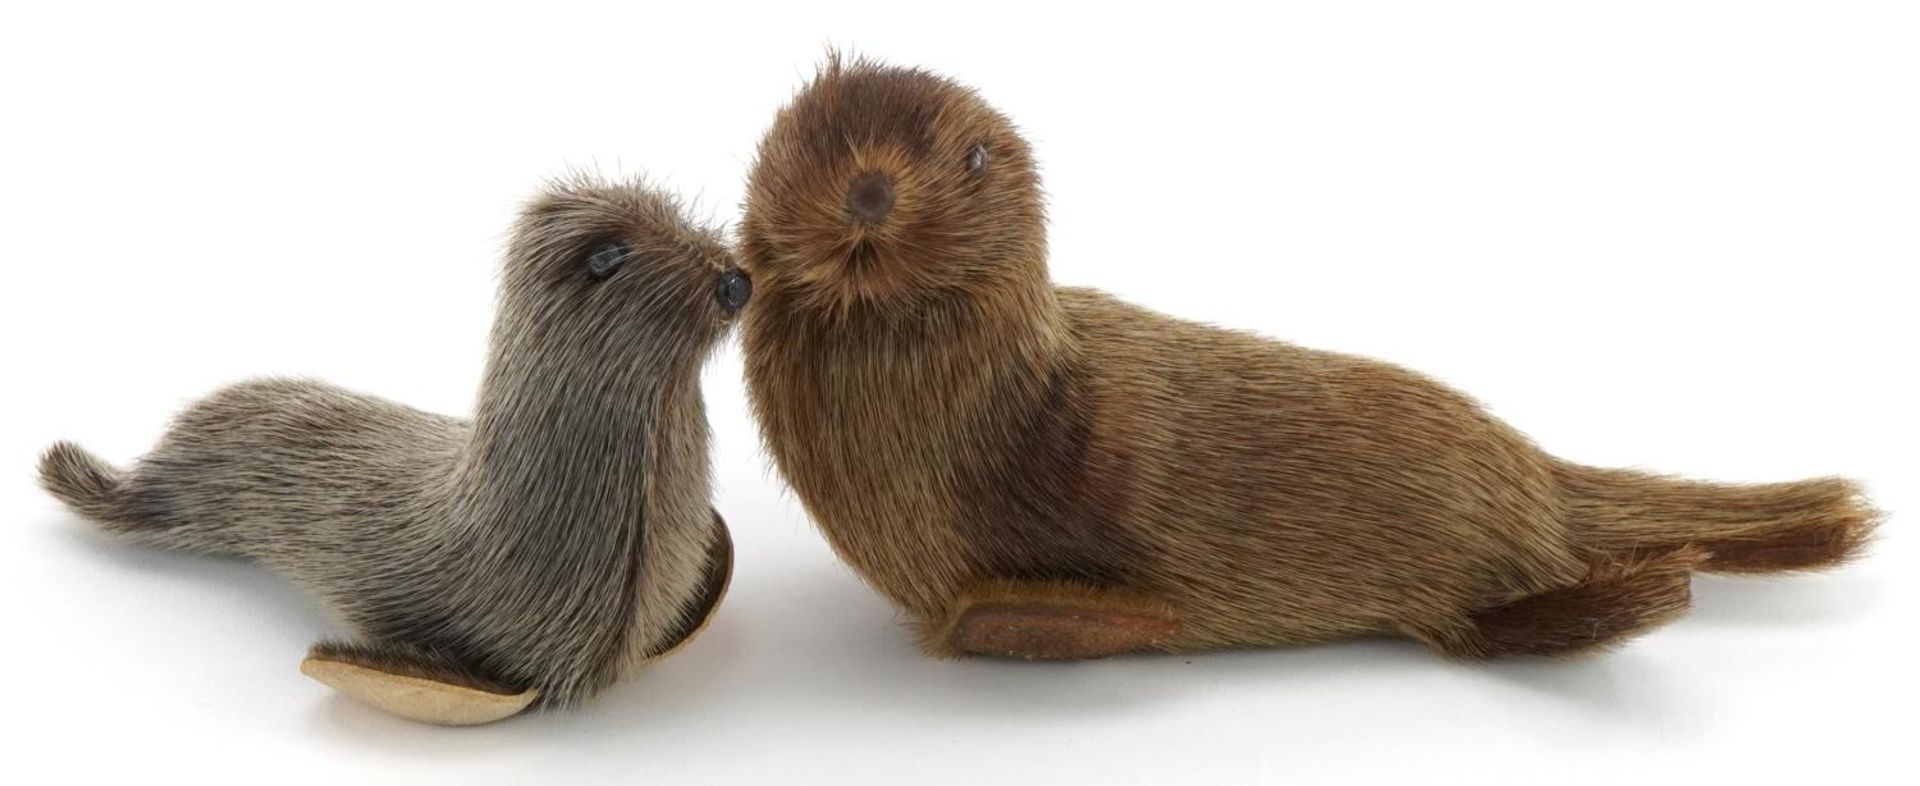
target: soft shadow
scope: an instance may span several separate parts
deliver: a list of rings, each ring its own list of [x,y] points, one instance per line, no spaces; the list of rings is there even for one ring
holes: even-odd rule
[[[1637,722],[1664,716],[1672,709],[1661,699],[1663,681],[1652,663],[1627,654],[1568,660],[1527,659],[1485,664],[1454,663],[1407,639],[1378,638],[1289,648],[1126,656],[1091,662],[1039,663],[986,659],[941,662],[920,655],[909,633],[877,595],[844,572],[791,571],[748,590],[736,612],[688,650],[615,688],[592,706],[556,722],[570,734],[630,741],[681,732],[730,704],[749,703],[770,713],[826,717],[856,716],[906,724],[937,716],[1005,725],[1044,725],[1066,719],[1135,715],[1202,699],[1227,684],[1320,691],[1325,685],[1384,680],[1420,680],[1448,670],[1463,670],[1492,689],[1517,688],[1610,720]]]
[[[684,650],[625,679],[583,708],[525,715],[482,728],[444,729],[399,719],[316,687],[305,725],[316,736],[408,760],[510,762],[516,757],[550,754],[553,747],[586,751],[639,748],[661,753],[718,733],[744,713],[788,719],[866,717],[905,724],[936,714],[1020,726],[1151,711],[1201,699],[1225,685],[1311,689],[1374,680],[1424,680],[1441,671],[1460,670],[1489,690],[1515,689],[1611,721],[1642,722],[1673,715],[1657,665],[1628,651],[1607,656],[1561,660],[1519,659],[1472,665],[1448,661],[1411,641],[1381,638],[1281,649],[1119,657],[1096,662],[1034,663],[986,659],[942,662],[922,656],[887,604],[837,563],[763,566],[742,573],[711,628]],[[274,638],[302,651],[315,630],[337,630],[320,607],[278,576],[246,561],[133,547],[73,526],[64,538],[93,559],[169,581],[203,583],[246,598],[259,611],[233,623],[266,630],[261,658],[281,650]],[[1742,623],[1823,616],[1842,607],[1858,610],[1859,582],[1835,582],[1819,587],[1802,584],[1702,579],[1700,617]]]
[[[752,632],[751,643],[794,656],[754,659],[756,669],[744,675],[758,683],[756,692],[774,701],[801,706],[853,705],[867,713],[917,716],[933,709],[943,714],[1038,717],[1103,713],[1118,705],[1139,705],[1162,700],[1171,686],[1164,682],[1139,678],[1163,657],[1123,657],[1095,663],[1031,663],[984,659],[943,662],[924,657],[913,644],[911,632],[879,596],[836,565],[826,570],[787,572],[753,599],[755,604],[737,623]]]
[[[1696,576],[1693,585],[1693,605],[1690,616],[1697,624],[1748,627],[1810,625],[1843,622],[1872,616],[1888,595],[1888,588],[1869,574],[1844,572],[1824,575],[1760,577]]]
[[[1558,658],[1520,657],[1460,666],[1471,669],[1482,683],[1518,690],[1529,695],[1548,698],[1558,705],[1606,722],[1676,731],[1673,723],[1686,717],[1685,707],[1675,703],[1686,698],[1676,694],[1659,661],[1639,654],[1629,644],[1626,650]]]
[[[336,627],[323,608],[282,577],[255,562],[241,558],[162,549],[128,543],[94,530],[86,523],[77,519],[59,522],[57,539],[67,548],[85,553],[82,559],[159,582],[196,587],[219,593],[224,599],[240,601],[259,612],[257,619],[236,620],[235,625],[260,625],[261,635],[298,641],[312,637],[314,631]]]
[[[469,761],[486,757],[524,736],[528,720],[537,720],[537,716],[516,717],[488,726],[452,728],[423,724],[392,715],[336,693],[327,692],[309,710],[306,726],[312,732],[352,746],[405,757]]]

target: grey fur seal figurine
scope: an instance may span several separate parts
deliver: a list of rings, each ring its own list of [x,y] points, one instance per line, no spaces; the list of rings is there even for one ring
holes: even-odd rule
[[[143,544],[255,558],[318,596],[358,631],[354,643],[318,643],[301,666],[305,673],[363,701],[415,720],[450,725],[489,723],[534,706],[573,706],[632,668],[683,645],[709,621],[731,577],[732,552],[726,526],[709,505],[708,435],[697,374],[752,291],[720,238],[684,218],[674,200],[637,182],[615,185],[577,179],[556,184],[523,209],[505,261],[489,358],[473,421],[435,415],[313,381],[270,379],[240,383],[198,402],[178,417],[158,446],[129,470],[116,469],[72,443],[55,443],[41,459],[41,481],[47,490],[115,536]]]

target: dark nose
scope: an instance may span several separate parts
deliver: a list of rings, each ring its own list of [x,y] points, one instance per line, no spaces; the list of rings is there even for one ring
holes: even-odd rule
[[[879,172],[869,171],[855,178],[847,194],[847,205],[851,213],[859,220],[870,223],[877,223],[886,217],[894,203],[893,185],[890,178]]]

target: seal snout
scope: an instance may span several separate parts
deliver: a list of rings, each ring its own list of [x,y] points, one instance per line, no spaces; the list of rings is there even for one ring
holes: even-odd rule
[[[894,192],[892,179],[881,172],[867,171],[854,179],[847,194],[847,207],[856,219],[868,223],[878,223],[887,216],[894,204]]]

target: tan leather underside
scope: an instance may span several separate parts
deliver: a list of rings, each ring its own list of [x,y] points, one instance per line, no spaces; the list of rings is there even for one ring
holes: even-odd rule
[[[308,657],[301,664],[302,673],[364,703],[411,720],[445,726],[468,726],[490,723],[518,714],[538,698],[536,689],[513,695],[493,693],[473,688],[381,671],[352,663]]]

